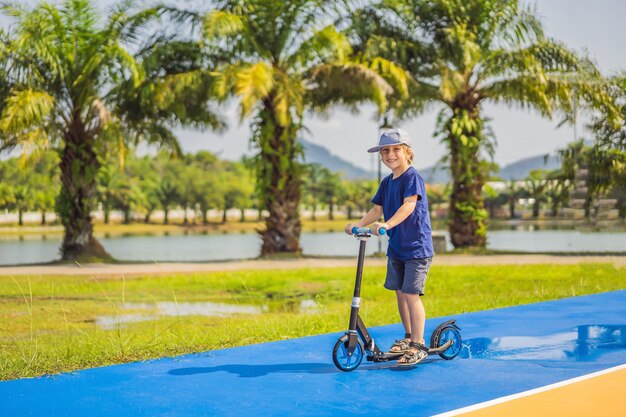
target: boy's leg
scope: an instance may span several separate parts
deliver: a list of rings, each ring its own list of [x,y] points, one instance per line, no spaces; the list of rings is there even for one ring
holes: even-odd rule
[[[405,330],[405,334],[412,334],[411,322],[410,317],[411,317],[408,304],[406,298],[401,290],[395,290],[396,294],[399,314],[403,325]]]
[[[409,365],[418,363],[423,359],[428,356],[427,349],[423,336],[424,336],[425,318],[425,311],[419,295],[417,294],[403,294],[409,311],[411,326],[411,341],[408,348],[403,356],[399,358],[397,363],[400,365]]]
[[[391,347],[389,351],[392,352],[404,352],[408,347],[410,340],[411,327],[409,309],[401,291],[405,273],[405,269],[404,262],[390,258],[388,258],[387,274],[384,286],[387,289],[394,291],[396,295],[399,314],[405,330],[404,338],[397,339]]]
[[[426,314],[421,298],[418,294],[403,294],[409,314],[411,341],[425,344],[424,339],[424,335]]]
[[[401,293],[408,310],[411,336],[411,341],[424,344],[424,334],[426,314],[420,295],[424,294],[424,290],[428,272],[432,258],[422,258],[408,261],[405,262],[405,273]]]
[[[431,258],[423,258],[405,262],[405,273],[401,298],[403,299],[407,309],[409,318],[411,338],[411,342],[407,351],[397,362],[401,365],[408,365],[417,363],[428,356],[426,344],[424,338],[426,313],[420,295],[424,293],[424,289],[428,271],[431,262]]]

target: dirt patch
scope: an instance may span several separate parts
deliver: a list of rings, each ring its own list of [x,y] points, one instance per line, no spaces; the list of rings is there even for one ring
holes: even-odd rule
[[[133,276],[184,273],[192,273],[218,271],[229,271],[251,269],[292,269],[309,268],[313,269],[347,267],[355,267],[357,258],[303,258],[290,260],[250,260],[219,262],[192,263],[108,264],[64,265],[47,265],[0,267],[0,276],[23,275],[86,275],[109,279],[120,279],[121,274],[127,277]],[[614,256],[592,255],[586,256],[533,254],[509,255],[449,255],[445,254],[436,256],[433,261],[433,265],[493,265],[554,264],[609,263],[619,267],[626,267],[626,256]],[[386,258],[367,258],[365,262],[366,266],[386,266]]]

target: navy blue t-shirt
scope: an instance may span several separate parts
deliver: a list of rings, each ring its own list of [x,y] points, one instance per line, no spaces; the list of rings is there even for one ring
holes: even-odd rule
[[[388,231],[389,241],[387,253],[388,257],[404,261],[412,259],[430,257],[434,255],[431,226],[428,209],[428,202],[424,182],[416,170],[411,165],[402,175],[395,179],[392,174],[383,179],[376,193],[370,202],[383,207],[384,220],[390,219],[403,204],[405,198],[417,195],[418,199],[414,211],[401,223]]]

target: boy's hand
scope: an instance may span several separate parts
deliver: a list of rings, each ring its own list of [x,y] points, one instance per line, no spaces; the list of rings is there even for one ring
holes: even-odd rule
[[[372,224],[371,228],[372,234],[377,235],[375,236],[380,236],[379,231],[380,228],[387,230],[391,229],[388,223],[381,223],[377,222],[373,224]]]
[[[349,223],[345,226],[344,230],[346,234],[351,235],[352,235],[352,230],[353,226],[352,223]]]

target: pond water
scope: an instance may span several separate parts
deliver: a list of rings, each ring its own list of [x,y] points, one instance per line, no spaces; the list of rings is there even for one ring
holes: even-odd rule
[[[241,233],[237,234],[180,234],[97,236],[101,243],[114,258],[125,261],[168,262],[174,261],[193,262],[255,258],[259,255],[261,244],[260,237],[254,233]],[[488,232],[488,249],[527,252],[626,252],[626,232],[586,232],[575,230],[493,230]],[[5,236],[0,237],[0,265],[28,264],[49,262],[57,259],[62,236],[58,235],[39,235]],[[341,232],[308,232],[301,235],[301,245],[305,255],[326,256],[356,256],[358,246],[355,240]],[[367,248],[368,255],[387,248],[387,237],[370,239]],[[448,240],[448,249],[452,248]],[[446,234],[442,231],[437,233]]]

